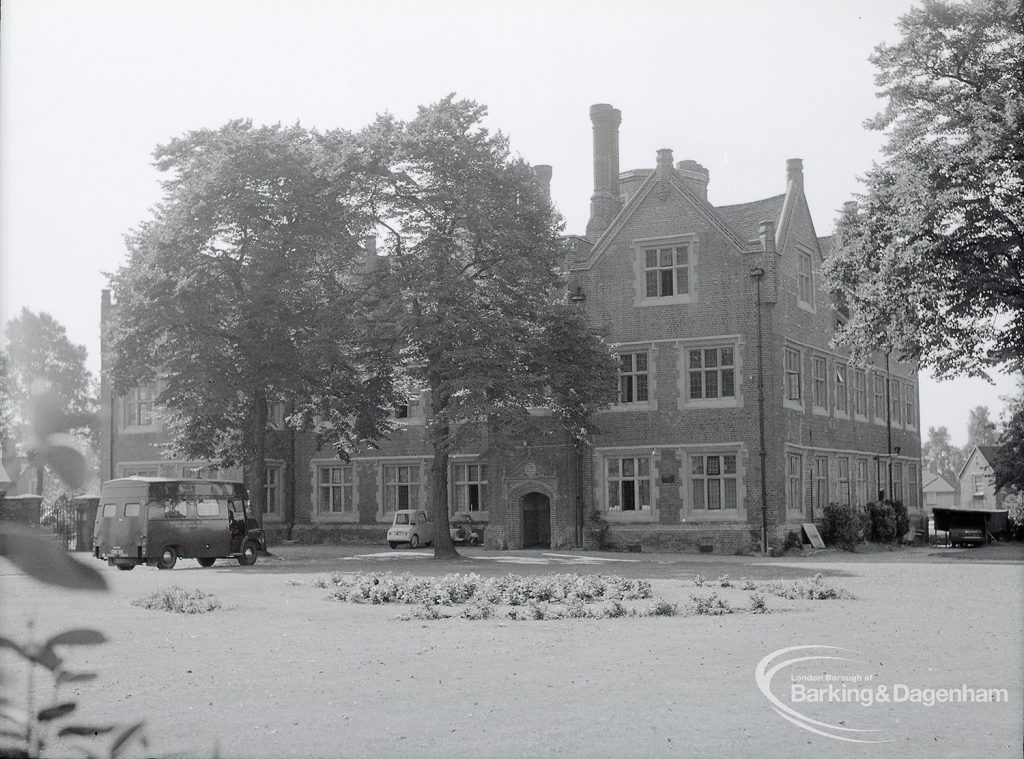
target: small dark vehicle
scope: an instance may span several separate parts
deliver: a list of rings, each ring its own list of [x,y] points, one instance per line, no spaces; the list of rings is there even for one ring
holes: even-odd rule
[[[249,504],[245,486],[238,482],[131,477],[103,483],[94,531],[94,556],[122,570],[130,570],[140,563],[164,569],[173,569],[178,558],[195,558],[202,567],[211,567],[218,558],[234,558],[243,566],[255,564],[259,551],[266,549],[266,538]]]
[[[451,539],[454,544],[467,544],[473,546],[480,544],[480,537],[475,527],[473,519],[471,514],[467,512],[461,512],[452,516],[449,526]]]

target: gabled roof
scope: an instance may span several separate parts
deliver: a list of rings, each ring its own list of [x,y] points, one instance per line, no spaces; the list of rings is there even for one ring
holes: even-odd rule
[[[758,237],[759,231],[758,226],[761,221],[769,220],[775,222],[778,236],[778,223],[784,207],[785,194],[758,201],[730,206],[715,207],[693,190],[674,168],[668,176],[668,183],[676,193],[688,199],[698,211],[740,252],[745,252],[749,241]],[[637,210],[660,181],[658,171],[651,171],[629,198],[623,208],[594,243],[589,253],[577,248],[583,255],[577,259],[573,268],[589,268],[597,261],[626,222]],[[581,242],[590,242],[585,238],[580,238]]]
[[[759,226],[762,221],[771,221],[777,225],[781,215],[786,195],[782,194],[764,199],[735,205],[719,206],[715,209],[721,218],[742,236],[746,239],[754,239],[758,237],[760,231]]]
[[[933,486],[937,491],[955,493],[955,488],[951,485],[942,477],[934,472],[926,471],[923,478],[922,485],[922,489],[926,489]]]
[[[983,446],[977,446],[977,449],[991,466],[998,454],[998,446],[985,445]]]
[[[991,465],[994,461],[998,451],[998,447],[989,445],[979,446],[976,445],[967,457],[957,473],[957,479],[960,480],[967,466],[976,453],[982,456],[985,460],[987,464]]]

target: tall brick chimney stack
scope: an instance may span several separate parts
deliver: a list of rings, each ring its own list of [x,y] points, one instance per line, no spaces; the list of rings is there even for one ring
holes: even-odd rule
[[[794,183],[798,189],[802,191],[804,186],[803,169],[802,159],[798,158],[791,158],[786,161],[786,167],[787,187],[790,182]]]
[[[618,131],[621,120],[621,112],[608,104],[595,104],[590,107],[590,114],[593,125],[594,191],[591,201],[591,216],[586,229],[586,237],[595,241],[609,226],[622,207],[619,191],[619,146]]]
[[[538,183],[546,199],[550,202],[551,198],[550,189],[550,184],[553,171],[551,165],[534,165],[533,170]]]

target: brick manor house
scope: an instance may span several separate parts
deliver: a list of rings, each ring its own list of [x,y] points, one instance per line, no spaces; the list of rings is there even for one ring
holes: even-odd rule
[[[916,513],[922,508],[917,368],[879,354],[869,366],[858,366],[829,344],[836,325],[844,316],[823,286],[819,272],[831,239],[817,237],[805,197],[802,160],[787,160],[783,194],[742,204],[714,207],[707,200],[709,172],[693,159],[674,163],[671,150],[658,150],[656,168],[620,172],[618,137],[621,113],[608,104],[590,108],[594,139],[594,191],[585,235],[567,237],[570,298],[607,329],[620,357],[619,402],[598,417],[599,434],[583,452],[558,435],[487,458],[486,447],[460,449],[451,456],[449,510],[472,512],[490,548],[595,546],[594,511],[604,517],[609,544],[653,550],[757,550],[766,524],[768,542],[777,544],[803,523],[820,520],[829,502],[864,504],[890,493]],[[429,507],[429,449],[424,429],[427,393],[401,408],[398,430],[376,450],[341,461],[328,448],[318,449],[312,434],[285,430],[283,405],[273,408],[268,452],[266,525],[273,536],[299,539],[383,541],[385,526],[396,508]],[[164,437],[154,405],[158,387],[138,387],[122,398],[112,398],[109,377],[102,371],[101,480],[132,475],[242,478],[240,471],[218,471],[207,462],[164,459],[159,453]],[[105,290],[101,309],[104,328],[117,309]],[[537,167],[539,182],[550,182],[551,167]]]

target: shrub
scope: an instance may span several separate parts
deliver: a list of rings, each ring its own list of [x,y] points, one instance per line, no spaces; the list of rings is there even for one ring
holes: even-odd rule
[[[902,535],[898,531],[896,512],[892,503],[887,500],[868,504],[868,512],[870,520],[870,533],[872,541],[880,543],[894,543]]]
[[[756,614],[761,614],[768,613],[767,598],[762,592],[756,592],[751,595],[750,604],[750,612]]]
[[[844,589],[826,584],[821,575],[817,574],[810,580],[801,580],[786,582],[776,580],[766,583],[762,588],[767,592],[780,597],[792,600],[800,599],[811,600],[846,599],[854,599],[853,594]]]
[[[642,616],[674,616],[678,613],[678,608],[677,604],[671,603],[663,599],[659,599],[653,604],[642,611]]]
[[[849,551],[855,551],[857,545],[863,538],[863,517],[859,509],[853,505],[832,503],[825,507],[823,523],[823,539],[828,543]]]
[[[219,599],[198,589],[191,591],[187,591],[177,585],[169,589],[153,593],[131,601],[132,605],[144,608],[177,613],[194,614],[206,613],[221,608],[222,604]]]
[[[720,615],[733,613],[734,609],[724,600],[719,597],[716,592],[709,595],[701,596],[691,595],[687,607],[687,611],[692,614],[699,615]]]
[[[424,603],[412,609],[411,617],[416,619],[427,620],[447,619],[450,616],[441,612],[438,606],[426,603]]]
[[[895,541],[898,542],[910,531],[910,520],[908,510],[902,501],[891,501],[896,517],[896,534]]]
[[[599,510],[594,509],[589,512],[587,522],[587,529],[600,550],[605,550],[608,546],[608,538],[610,527],[610,523]]]
[[[783,552],[802,547],[802,543],[801,539],[797,532],[792,530],[787,533],[783,546]]]
[[[741,585],[740,587],[744,590],[756,590],[757,586],[756,582],[747,578],[741,578]]]
[[[483,620],[492,618],[494,615],[494,609],[493,605],[482,599],[480,599],[466,606],[459,615],[463,618],[471,620]]]
[[[724,574],[715,580],[721,588],[725,588],[734,587],[730,579],[728,574]]]
[[[692,578],[693,584],[698,587],[702,587],[706,585],[707,581],[702,575],[698,574]]]

